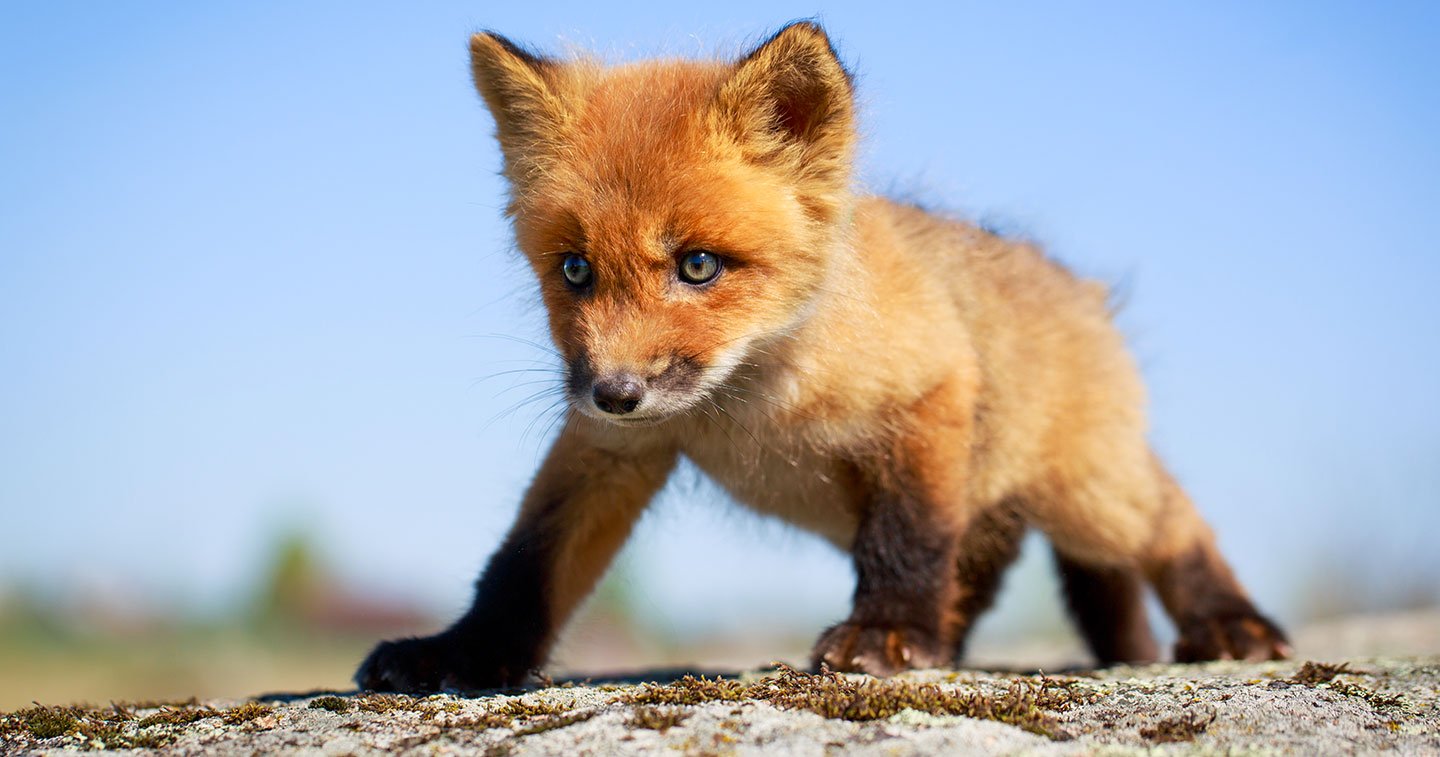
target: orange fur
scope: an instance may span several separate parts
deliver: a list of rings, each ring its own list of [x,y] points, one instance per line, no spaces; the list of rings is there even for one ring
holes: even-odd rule
[[[554,341],[571,372],[572,416],[535,483],[512,539],[518,543],[546,517],[559,545],[545,562],[551,582],[545,626],[553,636],[602,571],[678,455],[685,454],[747,507],[786,519],[855,553],[861,581],[852,618],[823,637],[815,656],[835,667],[881,673],[945,660],[994,588],[964,586],[966,528],[1002,506],[1047,533],[1072,570],[1122,571],[1087,587],[1126,586],[1125,603],[1139,601],[1129,574],[1151,577],[1197,656],[1283,655],[1283,637],[1253,609],[1215,550],[1211,533],[1147,446],[1141,379],[1109,317],[1103,286],[1077,278],[1031,245],[1004,240],[960,222],[853,191],[851,173],[856,133],[851,81],[819,26],[798,22],[737,62],[653,61],[610,67],[592,61],[541,59],[492,34],[476,34],[471,45],[477,86],[496,119],[518,246],[537,275]],[[589,399],[602,377],[632,378],[644,392],[633,415],[608,415]],[[676,279],[677,259],[693,250],[711,250],[725,262],[719,278],[701,287]],[[581,256],[593,269],[593,281],[579,292],[560,273],[566,256]],[[541,519],[533,505],[557,493],[568,503]],[[1014,556],[1014,527],[993,554]],[[485,613],[483,590],[472,616]]]

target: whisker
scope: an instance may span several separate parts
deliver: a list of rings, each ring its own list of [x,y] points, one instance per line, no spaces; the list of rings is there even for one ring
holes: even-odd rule
[[[552,368],[548,369],[534,368],[524,368],[520,369],[512,369],[498,372],[474,379],[469,386],[471,390],[483,383],[500,377],[525,373],[534,373],[555,374],[556,380],[561,380],[560,372],[556,369]]]
[[[759,450],[763,451],[765,445],[742,423],[730,413],[719,403],[712,402],[711,405],[738,426],[749,436]]]
[[[725,427],[710,411],[710,407],[718,408],[714,401],[707,398],[706,403],[699,405],[703,413],[703,417],[713,426],[720,430],[738,457],[744,459],[744,452],[735,441],[733,437]]]
[[[550,422],[547,426],[546,434],[548,437],[548,431],[563,414],[568,404],[568,398],[563,398],[551,404],[543,413],[539,414],[527,425],[520,438],[522,445],[525,444],[532,430],[540,420],[554,413],[555,417]],[[546,437],[542,436],[541,441]]]
[[[563,355],[553,347],[545,345],[530,339],[505,334],[493,333],[483,334],[470,335],[470,338],[483,338],[504,340],[527,346],[541,351],[563,360]]]
[[[813,415],[800,407],[757,391],[726,382],[716,384],[716,388],[723,388],[728,391],[737,392],[766,403],[778,409],[793,413],[803,418],[811,420],[824,420],[820,417]]]
[[[517,383],[496,392],[494,396],[498,398],[510,392],[529,386],[541,385],[548,384],[555,388],[564,388],[564,382],[552,377],[548,379],[541,379]]]
[[[556,415],[556,420],[552,420],[550,425],[546,430],[545,434],[548,438],[551,429],[560,418],[564,418],[564,423],[554,438],[556,443],[565,436],[569,431],[578,414],[573,408],[569,408],[567,402],[567,407],[562,407]],[[537,446],[535,462],[532,467],[538,467],[540,464],[540,457],[542,453],[548,451],[542,446]]]
[[[751,403],[749,400],[736,394],[732,393],[733,387],[729,387],[717,386],[716,391],[729,399],[745,404],[750,411],[758,413],[769,423],[773,426],[777,426],[781,425],[781,421],[773,414],[762,407]],[[760,396],[755,399],[765,399]]]
[[[561,387],[552,387],[537,392],[521,400],[490,419],[482,426],[482,430],[488,429],[495,423],[511,415],[520,409],[547,396],[551,396],[564,393]]]

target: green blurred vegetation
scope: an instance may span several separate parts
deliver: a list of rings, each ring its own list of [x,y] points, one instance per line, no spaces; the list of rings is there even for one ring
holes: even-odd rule
[[[348,688],[352,670],[374,642],[384,636],[423,631],[434,622],[414,608],[389,604],[352,593],[332,576],[310,536],[299,530],[281,534],[250,597],[227,613],[198,617],[149,607],[117,607],[57,600],[34,588],[13,587],[0,598],[0,709],[9,710],[37,701],[48,703],[103,703],[113,700],[160,700],[217,697],[242,697],[270,691]]]

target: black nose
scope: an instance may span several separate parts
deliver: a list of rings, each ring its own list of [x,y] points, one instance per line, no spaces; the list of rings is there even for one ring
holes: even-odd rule
[[[644,387],[636,377],[626,374],[596,380],[593,386],[592,397],[595,404],[600,410],[608,414],[621,415],[631,413],[637,408],[644,396]]]

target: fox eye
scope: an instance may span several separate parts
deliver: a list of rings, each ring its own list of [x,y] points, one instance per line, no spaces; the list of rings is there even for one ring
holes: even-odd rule
[[[712,252],[701,250],[694,250],[686,253],[682,258],[679,265],[679,274],[681,279],[689,284],[696,285],[704,284],[716,278],[721,269],[721,259]]]
[[[593,277],[592,267],[585,258],[573,253],[566,256],[562,264],[562,273],[568,284],[572,287],[578,289],[588,287]]]

